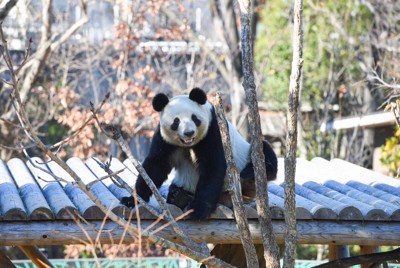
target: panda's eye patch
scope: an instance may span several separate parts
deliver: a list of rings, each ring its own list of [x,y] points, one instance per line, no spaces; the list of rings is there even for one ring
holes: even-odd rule
[[[176,131],[178,128],[180,122],[179,118],[175,118],[172,124],[171,125],[171,130]]]
[[[192,114],[192,117],[191,117],[196,126],[199,127],[201,124],[201,122],[196,115]]]

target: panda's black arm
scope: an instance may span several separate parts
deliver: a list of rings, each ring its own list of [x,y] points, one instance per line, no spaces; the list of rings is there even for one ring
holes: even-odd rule
[[[142,165],[145,170],[158,189],[167,178],[172,169],[169,159],[175,147],[167,143],[163,140],[161,136],[159,127],[158,127],[152,139],[152,140],[149,152]],[[136,192],[140,197],[146,201],[148,201],[152,193],[150,189],[141,175],[139,175],[136,182],[135,189],[136,187]],[[124,197],[121,199],[121,203],[129,207],[134,207],[134,200],[132,196],[130,197]]]
[[[209,128],[208,134],[206,136],[194,149],[199,162],[199,180],[196,189],[194,199],[190,206],[195,211],[190,215],[194,219],[201,220],[207,218],[211,212],[215,209],[220,197],[223,187],[227,167],[221,138],[218,125],[214,113],[213,114],[213,118]]]

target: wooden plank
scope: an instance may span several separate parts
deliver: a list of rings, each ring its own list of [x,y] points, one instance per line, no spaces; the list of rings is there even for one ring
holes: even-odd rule
[[[64,189],[66,194],[76,207],[81,215],[86,219],[103,219],[105,215],[85,193],[77,186],[72,184],[75,183],[73,178],[55,162],[52,161],[47,164],[52,173],[59,177],[65,181],[60,181],[60,183]]]
[[[332,210],[308,199],[296,194],[296,215],[297,213],[298,208],[302,208],[309,212],[312,216],[312,218],[317,219],[335,219],[337,218],[337,214]],[[280,186],[277,185],[273,183],[269,183],[268,186],[268,190],[274,194],[282,198],[284,198],[284,189]]]
[[[20,250],[39,268],[52,268],[54,267],[49,261],[45,255],[35,246],[29,245],[25,245],[27,246],[19,246]]]
[[[23,203],[19,195],[17,187],[14,181],[11,176],[5,163],[0,159],[0,220],[26,220],[28,217]]]
[[[98,235],[101,243],[110,244],[120,240],[124,232],[124,228],[111,221],[107,221],[102,228],[102,221],[91,221],[89,226],[84,224],[78,225],[72,221],[59,220],[53,221],[10,222],[0,221],[0,246],[23,245],[57,245],[89,242],[87,235],[94,241]],[[398,246],[400,239],[400,224],[396,222],[358,222],[344,221],[340,222],[328,220],[324,221],[297,221],[297,240],[299,244],[370,245],[389,245]],[[235,244],[241,243],[240,236],[235,221],[217,219],[202,222],[180,221],[178,223],[185,233],[197,241],[207,241],[208,243]],[[278,221],[272,220],[273,228],[278,243],[284,243],[283,239],[285,230],[284,221]],[[257,220],[249,220],[249,225],[255,243],[261,243],[261,232]],[[177,236],[171,227],[166,227],[157,234],[177,242]],[[141,220],[141,228],[146,228],[154,222],[150,220]],[[132,243],[136,241],[131,236],[125,236],[123,243]]]
[[[74,157],[68,160],[67,163],[78,175],[85,184],[86,185],[91,185],[91,189],[93,193],[106,208],[112,211],[116,214],[122,217],[129,217],[129,214],[125,207],[120,202],[108,189],[90,170],[81,159]]]
[[[346,185],[331,180],[326,182],[325,181],[324,185],[341,193],[358,200],[373,206],[376,208],[381,210],[385,212],[387,216],[387,219],[392,216],[392,214],[396,212],[398,210],[398,206],[389,203],[377,198],[359,191],[358,190]],[[382,220],[379,218],[375,220]]]
[[[47,219],[54,219],[54,215],[51,210],[40,188],[32,176],[29,170],[26,166],[22,160],[16,158],[9,160],[7,164],[11,174],[12,174],[18,187],[21,198],[24,203],[27,213],[30,218],[34,220]]]
[[[35,167],[28,160],[27,166],[33,175],[42,192],[48,203],[56,218],[57,219],[71,219],[73,214],[74,216],[77,211],[76,208],[68,197],[59,183],[54,177],[47,173]],[[50,172],[45,162],[41,158],[35,157],[31,159],[35,165],[46,171]]]

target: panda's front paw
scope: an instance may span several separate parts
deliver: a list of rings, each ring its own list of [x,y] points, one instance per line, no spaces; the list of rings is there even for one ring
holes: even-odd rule
[[[127,197],[122,197],[120,202],[122,202],[120,203],[130,208],[133,208],[135,205],[134,200],[135,199],[131,196]]]
[[[194,201],[189,205],[188,209],[192,209],[194,210],[190,215],[191,219],[194,220],[198,220],[198,221],[207,219],[211,213],[215,210],[216,206],[209,203],[208,202]]]

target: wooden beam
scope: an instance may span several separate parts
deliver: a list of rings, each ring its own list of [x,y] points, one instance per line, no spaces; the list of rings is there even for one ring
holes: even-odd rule
[[[19,246],[20,250],[39,268],[52,268],[54,267],[49,261],[45,255],[35,246],[29,245],[25,246]]]
[[[15,266],[8,257],[9,256],[5,255],[0,249],[0,267],[5,267],[14,268]]]
[[[83,224],[78,225],[73,221],[64,221],[60,221],[0,222],[0,246],[13,245],[45,245],[80,244],[89,242],[87,235],[94,241],[97,237],[100,229],[99,242],[107,244],[118,243],[125,230],[114,222],[108,221],[102,227],[102,221],[90,221],[90,226]],[[383,245],[391,245],[396,246],[400,245],[400,222],[381,222],[317,221],[297,221],[297,239],[299,244],[366,245],[370,246]],[[240,237],[234,220],[210,220],[202,222],[187,221],[178,222],[184,232],[197,241],[204,241],[217,244],[240,244]],[[255,243],[261,243],[261,233],[257,220],[249,220],[250,229]],[[273,221],[273,227],[278,243],[283,243],[284,221]],[[161,236],[177,242],[177,236],[172,229],[168,227],[157,233]],[[146,228],[154,221],[148,220],[141,220],[141,227]],[[135,242],[131,236],[125,236],[123,242],[128,243]]]

